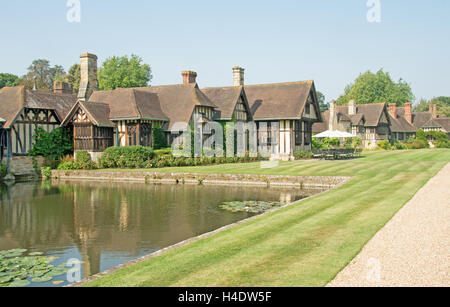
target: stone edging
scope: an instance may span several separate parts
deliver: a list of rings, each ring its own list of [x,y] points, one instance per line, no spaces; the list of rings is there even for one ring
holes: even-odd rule
[[[149,183],[165,184],[226,185],[242,185],[251,186],[274,187],[303,188],[303,189],[314,188],[331,188],[348,179],[349,177],[317,176],[297,176],[263,175],[218,174],[198,173],[166,173],[138,171],[134,172],[126,171],[52,171],[52,178],[62,180],[94,180],[117,181],[137,181]]]
[[[93,281],[111,274],[117,271],[145,261],[162,255],[167,252],[187,245],[196,242],[237,226],[254,220],[275,212],[292,205],[300,203],[310,198],[309,197],[266,212],[262,214],[225,226],[211,232],[203,234],[199,236],[188,239],[145,256],[138,258],[87,278],[77,283],[71,284],[65,287],[77,287]],[[340,187],[349,181],[352,177],[310,177],[278,176],[266,176],[272,179],[277,178],[281,180],[278,182],[284,182],[280,179],[287,178],[297,178],[297,180],[309,178],[327,178],[329,179],[334,178],[336,183],[331,186],[329,182],[329,189],[313,196],[315,197]],[[111,178],[97,177],[88,176],[84,178],[77,176],[62,176],[58,173],[65,171],[54,171],[52,175],[54,179],[86,179],[90,180],[95,179],[106,180],[111,180]],[[207,175],[215,175],[213,174],[187,174],[189,173],[181,174],[177,173],[175,174],[170,174],[171,176],[178,175],[202,176]],[[228,175],[234,177],[238,176],[239,178],[242,176],[247,177],[252,175]],[[161,174],[159,173],[144,173],[147,174]],[[78,173],[77,175],[83,175]],[[243,184],[241,181],[239,184]]]

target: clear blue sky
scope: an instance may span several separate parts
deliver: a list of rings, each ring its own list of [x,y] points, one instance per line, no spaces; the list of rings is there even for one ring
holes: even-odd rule
[[[339,97],[345,86],[356,78],[360,72],[383,68],[391,73],[394,79],[402,78],[409,82],[417,98],[429,98],[443,95],[450,96],[450,0],[381,0],[381,23],[369,23],[366,18],[367,11],[366,0],[317,0],[313,1],[293,0],[248,0],[206,1],[200,0],[166,1],[138,0],[125,1],[105,0],[81,0],[81,23],[69,23],[66,18],[67,11],[66,0],[44,0],[40,1],[20,0],[0,0],[0,26],[2,30],[0,50],[0,71],[23,75],[33,59],[44,58],[67,69],[78,61],[81,53],[87,51],[97,54],[101,63],[108,56],[137,54],[153,67],[153,85],[181,83],[181,70],[197,70],[200,87],[232,85],[232,66],[239,65],[246,68],[246,83],[251,84],[315,79],[317,89],[326,95],[327,101]]]

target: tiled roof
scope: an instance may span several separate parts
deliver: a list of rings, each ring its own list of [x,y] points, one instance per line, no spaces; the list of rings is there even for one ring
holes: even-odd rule
[[[391,131],[394,132],[415,132],[417,129],[411,124],[403,117],[402,116],[398,116],[395,118],[390,115],[391,125]]]
[[[314,81],[301,81],[299,82],[292,82],[271,84],[253,85],[246,85],[245,90],[253,117],[256,120],[271,119],[284,119],[301,118],[308,98],[314,87]],[[318,115],[320,121],[320,111]]]
[[[360,113],[360,114],[349,115],[350,119],[351,119],[351,123],[354,125],[358,125],[362,120],[366,120],[365,119],[364,115]]]
[[[68,94],[57,94],[48,92],[33,91],[25,89],[22,85],[15,87],[7,87],[0,90],[0,117],[4,118],[6,122],[5,124],[5,128],[9,128],[13,124],[17,117],[24,108],[45,109],[50,109],[55,111],[61,122],[64,119],[77,100],[76,95]]]
[[[450,132],[450,118],[436,118],[438,119],[434,119],[437,123],[441,125],[441,126],[447,133]]]
[[[197,84],[189,84],[185,85],[173,85],[139,88],[140,91],[157,94],[163,113],[167,116],[170,121],[169,125],[165,128],[170,130],[174,124],[178,122],[189,123],[195,107],[200,106],[215,108],[215,104],[200,90]]]
[[[110,108],[109,104],[105,103],[91,102],[86,102],[79,100],[72,108],[63,121],[60,125],[64,126],[71,122],[76,112],[80,108],[86,113],[90,121],[95,125],[101,127],[115,127],[114,123],[109,119],[110,115]]]
[[[127,119],[149,119],[168,120],[168,116],[162,111],[158,95],[143,90],[138,88],[130,88],[126,89],[118,89],[111,91],[95,91],[86,104],[93,102],[105,103],[109,105],[110,112],[109,117],[112,120]]]
[[[365,126],[374,127],[378,126],[380,120],[384,110],[385,110],[385,103],[376,103],[372,104],[362,104],[356,105],[356,115],[360,114],[364,116],[365,120]],[[348,115],[348,106],[336,106],[337,112]]]
[[[223,87],[205,88],[201,90],[216,106],[217,110],[221,112],[220,119],[231,119],[233,115],[236,105],[241,94],[245,96],[245,92],[242,86],[236,87]],[[248,103],[245,100],[244,102],[249,109]]]

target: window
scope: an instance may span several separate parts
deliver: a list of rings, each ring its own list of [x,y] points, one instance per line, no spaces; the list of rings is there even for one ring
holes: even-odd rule
[[[273,144],[276,144],[278,140],[277,136],[278,122],[261,122],[259,123],[258,124],[258,137],[259,145],[264,146],[269,146]],[[272,129],[275,129],[275,133],[274,135]]]
[[[295,145],[297,146],[301,146],[302,144],[302,121],[298,120],[296,121],[295,122]]]
[[[138,145],[137,142],[137,124],[133,123],[128,123],[130,124],[127,124],[128,145],[129,146],[134,146]]]
[[[305,109],[305,113],[309,115],[311,112],[311,105],[309,101],[306,103]]]
[[[152,145],[152,125],[149,123],[144,123],[140,125],[140,145],[146,147],[151,147]]]
[[[304,141],[304,145],[308,146],[309,145],[311,144],[312,140],[312,123],[308,122],[305,122],[305,128]]]

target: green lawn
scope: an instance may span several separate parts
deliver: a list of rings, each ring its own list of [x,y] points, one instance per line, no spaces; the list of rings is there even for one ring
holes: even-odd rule
[[[339,188],[306,200],[186,246],[168,252],[160,256],[116,272],[110,275],[87,284],[86,286],[324,286],[358,254],[363,247],[428,180],[439,172],[450,159],[450,150],[430,150],[374,152],[367,153],[364,158],[350,161],[321,161],[283,162],[275,169],[260,169],[260,163],[223,165],[207,167],[166,169],[160,171],[181,172],[195,172],[298,175],[332,175],[355,176],[350,182]]]

